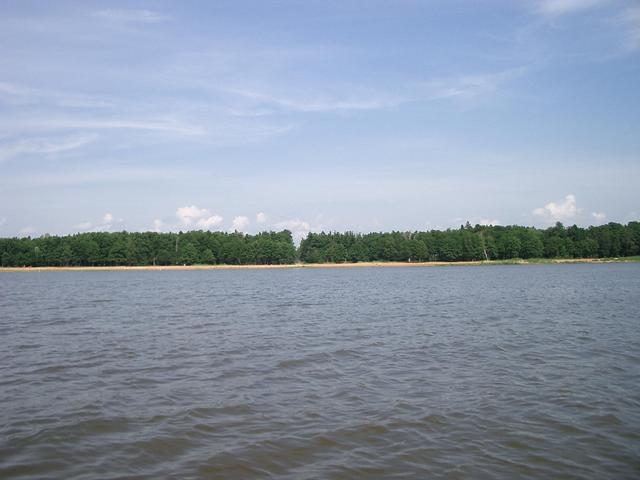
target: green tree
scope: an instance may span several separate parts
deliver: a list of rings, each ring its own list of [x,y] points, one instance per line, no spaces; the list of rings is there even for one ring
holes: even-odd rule
[[[192,265],[198,262],[198,252],[195,246],[191,243],[186,242],[180,247],[179,254],[179,263],[187,265]]]
[[[200,257],[200,263],[205,264],[215,264],[216,260],[215,256],[210,248],[206,248],[202,253]]]

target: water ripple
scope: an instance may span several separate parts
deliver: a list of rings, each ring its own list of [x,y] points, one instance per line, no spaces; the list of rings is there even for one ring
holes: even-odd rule
[[[424,269],[309,269],[273,271],[74,272],[0,276],[0,478],[222,478],[343,479],[368,478],[640,478],[640,338],[640,265],[627,264]]]

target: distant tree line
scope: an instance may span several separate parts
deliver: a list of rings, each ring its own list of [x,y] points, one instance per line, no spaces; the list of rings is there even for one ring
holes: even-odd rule
[[[566,227],[559,223],[545,230],[518,226],[472,226],[468,223],[460,228],[443,231],[374,233],[362,234],[350,232],[309,233],[296,250],[291,232],[265,232],[254,235],[203,231],[171,233],[141,232],[99,232],[60,236],[45,235],[37,238],[0,238],[0,265],[5,266],[93,266],[227,264],[288,264],[300,261],[307,263],[381,261],[413,262],[418,261],[459,261],[527,258],[602,258],[640,255],[640,222],[630,222],[627,226],[615,223],[595,227],[581,228],[576,226]]]
[[[301,243],[299,250],[300,261],[308,263],[382,261],[466,261],[523,258],[598,258],[632,256],[640,254],[640,222],[631,222],[626,226],[616,223],[595,227],[581,228],[576,225],[566,228],[560,223],[546,230],[517,226],[472,226],[468,223],[455,230],[419,232],[399,232],[359,234],[350,232],[342,233],[310,233]]]
[[[182,233],[130,232],[106,232],[84,233],[66,236],[52,236],[46,235],[36,238],[10,238],[0,239],[0,259],[2,266],[104,266],[222,264],[286,264],[296,262],[297,252],[290,232],[285,230],[281,232],[266,232],[255,235],[202,231],[191,231]]]

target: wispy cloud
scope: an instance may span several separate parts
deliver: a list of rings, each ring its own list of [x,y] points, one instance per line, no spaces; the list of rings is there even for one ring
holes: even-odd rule
[[[552,16],[557,16],[590,9],[592,8],[601,6],[610,2],[610,0],[542,0],[537,2],[537,11],[542,14]]]
[[[19,187],[24,188],[47,187],[61,187],[77,185],[143,183],[174,180],[184,177],[184,170],[175,170],[158,167],[124,167],[116,168],[103,165],[99,165],[92,168],[68,170],[59,169],[55,172],[46,172],[42,173],[31,171],[20,174],[10,174],[0,175],[0,186],[6,189]]]
[[[581,22],[581,28],[589,28],[589,36],[578,43],[581,49],[575,50],[574,58],[594,58],[598,61],[616,59],[637,51],[640,47],[640,7],[637,0],[535,0],[533,4],[534,12],[543,18],[550,20],[553,25],[562,17],[570,17],[581,14],[593,14],[588,22]],[[552,55],[556,56],[561,55],[566,57],[568,52],[572,51],[570,43],[566,49],[556,48]],[[573,24],[572,28],[578,33],[580,29]],[[570,28],[568,22],[564,28]]]
[[[41,91],[36,89],[10,83],[0,82],[0,94],[4,95],[19,96],[36,96],[41,94]]]
[[[317,113],[362,110],[376,110],[395,106],[403,101],[400,97],[387,96],[380,94],[374,94],[368,97],[354,95],[334,96],[319,92],[312,94],[291,94],[287,96],[235,88],[227,88],[225,92],[252,100],[262,105],[267,105],[280,110]]]
[[[486,95],[493,94],[507,83],[525,74],[527,70],[525,66],[496,72],[463,75],[447,79],[443,79],[426,82],[423,85],[425,92],[425,100],[450,99],[471,99]]]
[[[255,89],[225,88],[221,92],[241,98],[245,104],[231,109],[232,114],[243,116],[264,116],[282,111],[312,113],[336,113],[354,111],[369,111],[393,108],[409,103],[424,102],[446,99],[471,99],[492,94],[509,82],[525,74],[527,70],[524,66],[497,72],[466,74],[449,78],[424,81],[399,89],[402,93],[393,93],[382,91],[361,92],[362,88],[351,86],[351,93],[348,87],[345,92],[338,95],[319,88],[314,93],[292,92],[285,94],[269,93]],[[247,107],[246,101],[250,101],[250,107]]]
[[[81,108],[101,109],[106,108],[112,108],[115,106],[112,101],[90,95],[63,92],[54,90],[49,90],[34,88],[30,86],[4,82],[0,82],[0,101],[14,105],[23,105],[46,104],[58,107]]]
[[[21,140],[8,144],[0,145],[0,162],[6,161],[12,158],[21,156],[38,154],[51,155],[77,149],[95,141],[99,137],[95,134],[81,134],[64,137],[56,138],[33,138]]]
[[[614,23],[625,31],[626,43],[625,47],[627,51],[632,52],[640,49],[640,6],[636,6],[627,9],[614,18]]]
[[[206,138],[210,143],[219,145],[248,144],[260,142],[268,139],[286,134],[297,127],[292,123],[284,124],[278,124],[260,123],[256,124],[250,123],[236,123],[229,120],[225,126],[220,120],[210,127]]]
[[[170,20],[169,16],[159,12],[143,9],[107,9],[93,13],[94,16],[115,22],[126,23],[131,23],[135,22],[144,23],[152,23]]]
[[[229,108],[226,104],[230,99],[209,98],[205,94],[199,103],[178,95],[169,99],[163,99],[153,102],[155,113],[150,113],[148,100],[122,99],[112,96],[107,100],[99,97],[38,89],[18,84],[0,82],[0,99],[14,109],[0,113],[0,127],[4,132],[22,136],[34,132],[47,135],[60,130],[143,131],[170,134],[181,137],[190,137],[216,145],[249,144],[285,134],[296,127],[292,122],[272,121],[255,118],[239,118],[250,116],[253,109],[244,109],[245,115],[238,115],[244,106]],[[237,95],[228,95],[237,99]]]
[[[113,119],[97,120],[85,117],[63,117],[42,119],[35,117],[27,119],[16,119],[12,122],[6,120],[0,123],[5,130],[32,131],[75,130],[143,130],[186,135],[204,135],[207,131],[205,127],[184,122],[179,120],[163,119],[136,120],[132,119]]]

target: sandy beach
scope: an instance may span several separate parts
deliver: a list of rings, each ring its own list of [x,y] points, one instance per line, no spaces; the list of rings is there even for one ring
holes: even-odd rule
[[[34,272],[57,271],[153,271],[176,270],[236,270],[253,269],[257,270],[270,269],[312,269],[335,268],[361,268],[384,267],[388,268],[411,267],[475,266],[490,265],[529,265],[552,264],[601,263],[638,262],[638,256],[629,258],[605,259],[592,259],[588,258],[576,259],[550,259],[516,260],[467,261],[457,262],[369,262],[347,263],[320,263],[316,264],[302,263],[275,265],[179,265],[157,266],[77,266],[55,267],[0,267],[0,272]]]

